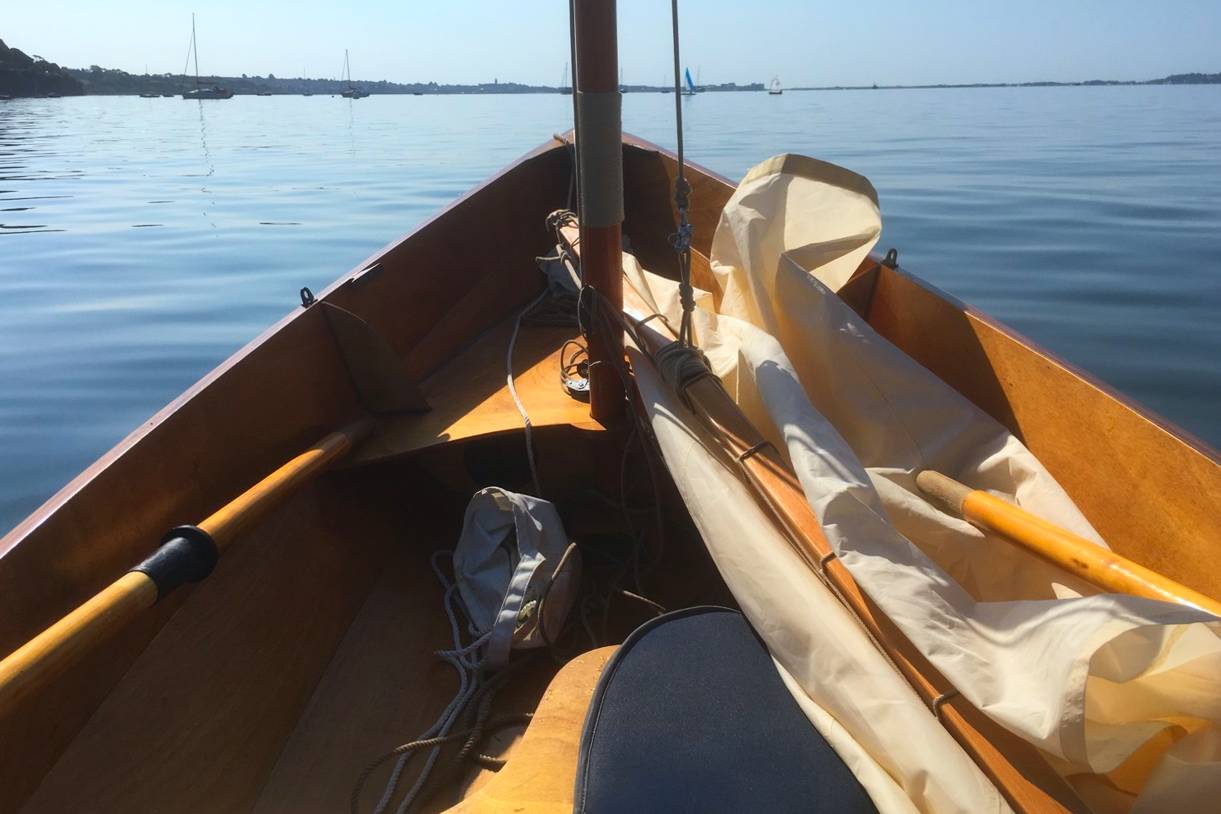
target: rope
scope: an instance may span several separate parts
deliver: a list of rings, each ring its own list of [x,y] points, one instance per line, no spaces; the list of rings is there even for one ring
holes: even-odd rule
[[[699,348],[684,344],[679,340],[660,347],[654,357],[654,361],[664,380],[668,383],[686,400],[686,389],[696,381],[712,375],[706,358]]]
[[[425,786],[440,755],[441,746],[456,738],[450,731],[470,702],[480,691],[483,665],[483,648],[490,636],[490,631],[466,644],[462,644],[462,635],[457,615],[461,600],[455,583],[450,582],[438,564],[441,557],[452,556],[452,551],[438,551],[431,557],[431,566],[444,590],[443,604],[450,626],[452,649],[437,651],[435,655],[453,667],[458,674],[459,686],[457,693],[434,724],[416,739],[382,756],[368,766],[358,779],[350,800],[351,814],[359,814],[359,801],[364,786],[371,774],[381,765],[394,757],[399,758],[374,809],[374,814],[383,814],[394,799],[400,780],[411,759],[419,750],[431,747],[431,751],[415,782],[408,791],[396,810],[397,814],[405,814],[416,801]]]
[[[524,433],[529,466],[535,497],[543,497],[535,457],[532,433],[532,424],[527,411],[518,394],[514,383],[513,360],[515,348],[523,317],[548,296],[549,290],[545,289],[536,298],[518,313],[508,347],[506,361],[506,377],[507,387],[524,424]]]
[[[677,160],[677,172],[675,182],[674,199],[678,216],[677,230],[669,239],[678,255],[679,267],[679,295],[682,312],[678,341],[681,345],[690,347],[692,343],[692,313],[695,306],[690,267],[691,257],[692,227],[687,218],[689,204],[690,186],[685,176],[685,169],[680,66],[680,48],[678,0],[672,0],[673,65],[675,89],[675,109]]]

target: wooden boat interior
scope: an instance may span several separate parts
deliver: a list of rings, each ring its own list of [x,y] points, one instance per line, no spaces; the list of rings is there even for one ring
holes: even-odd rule
[[[331,811],[345,809],[360,771],[381,754],[425,730],[453,695],[457,680],[432,654],[449,643],[441,590],[429,564],[433,552],[453,547],[470,493],[489,484],[529,490],[521,419],[505,387],[505,353],[516,313],[542,289],[536,258],[554,247],[545,217],[570,202],[572,159],[568,139],[557,137],[533,151],[411,233],[370,258],[318,296],[361,317],[393,349],[432,407],[429,413],[388,417],[343,466],[310,483],[248,528],[205,583],[176,593],[0,721],[0,811]],[[362,411],[350,372],[320,309],[305,306],[288,315],[145,423],[0,541],[0,651],[7,654],[143,558],[167,529],[206,515],[301,448]],[[1016,433],[1053,473],[1115,550],[1204,593],[1221,596],[1221,551],[1212,545],[1221,490],[1216,454],[988,318],[878,257],[866,261],[841,294],[875,329]],[[650,558],[648,597],[669,609],[699,604],[734,605],[664,470],[655,466],[656,494],[649,488],[651,468],[619,427],[602,427],[558,385],[558,353],[575,328],[523,326],[513,360],[519,390],[532,418],[543,494],[559,506],[570,536],[606,553],[592,573],[621,572],[629,539],[643,533]],[[677,278],[672,247],[674,155],[630,136],[624,140],[625,238],[646,269]],[[710,239],[733,183],[693,166],[694,281],[708,288]],[[578,620],[566,657],[618,642],[653,611],[619,596],[596,619]],[[501,698],[505,711],[532,711],[560,667],[542,650]],[[468,779],[457,763],[444,766],[447,785],[428,805],[435,812],[459,803]],[[378,791],[369,786],[361,810],[371,810]]]

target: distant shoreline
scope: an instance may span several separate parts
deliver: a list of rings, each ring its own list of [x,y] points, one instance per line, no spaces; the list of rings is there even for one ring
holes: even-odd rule
[[[67,69],[67,73],[81,82],[85,95],[132,95],[142,93],[179,94],[186,88],[195,86],[196,78],[179,74],[138,75],[94,66],[89,69]],[[1209,74],[1194,73],[1176,75],[1145,81],[1092,80],[1080,82],[974,83],[906,85],[804,86],[784,89],[790,91],[879,90],[995,88],[1131,86],[1221,84],[1221,73]],[[478,84],[403,83],[384,80],[372,81],[352,81],[352,87],[373,95],[446,95],[571,94],[571,88],[496,81]],[[271,94],[276,95],[337,95],[348,87],[347,83],[334,79],[286,78],[264,76],[203,76],[198,80],[205,86],[220,85],[239,95]],[[697,86],[700,92],[764,92],[768,88],[761,82],[741,84],[729,83]],[[622,86],[625,93],[673,93],[673,86],[629,85]]]
[[[182,74],[135,74],[93,65],[86,69],[67,68],[7,46],[0,39],[0,98],[82,95],[120,95],[177,96],[192,88],[219,86],[237,95],[337,95],[352,88],[369,95],[437,95],[572,94],[572,88],[497,81],[473,84],[440,84],[436,82],[346,81],[314,78],[279,78],[270,73],[266,76],[189,76]],[[784,89],[792,91],[1073,87],[1221,84],[1221,73],[1185,73],[1144,81],[1091,80],[1078,82],[970,83],[944,83],[909,85],[797,86]],[[696,85],[697,92],[762,92],[768,89],[761,81],[743,84],[730,83]],[[668,85],[622,85],[623,93],[673,93],[675,88]]]
[[[1044,81],[1017,83],[973,83],[902,85],[811,86],[792,87],[785,90],[804,91],[923,89],[1017,88],[1060,87],[1090,87],[1180,85],[1202,85],[1221,84],[1221,73],[1210,74],[1191,73],[1172,75],[1158,79],[1138,81],[1092,80],[1073,82]]]

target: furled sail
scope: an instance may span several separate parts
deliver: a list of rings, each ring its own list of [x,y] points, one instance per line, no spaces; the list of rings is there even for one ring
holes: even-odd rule
[[[997,722],[1036,746],[1098,811],[1194,810],[1221,791],[1221,622],[1203,611],[1131,596],[1104,595],[1071,575],[928,504],[914,484],[915,473],[930,467],[1007,498],[1099,545],[1106,545],[1040,462],[1011,433],[880,336],[836,294],[875,246],[881,226],[876,194],[867,180],[840,167],[796,156],[779,156],[751,169],[724,210],[712,243],[712,291],[700,292],[693,321],[698,342],[731,397],[792,466],[830,544],[860,586],[965,697]],[[675,393],[637,357],[641,391],[668,466],[722,574],[813,722],[855,770],[881,810],[962,811],[1005,810],[1005,803],[781,537]],[[678,324],[676,284],[642,270],[630,257],[624,264],[628,283],[643,303]]]

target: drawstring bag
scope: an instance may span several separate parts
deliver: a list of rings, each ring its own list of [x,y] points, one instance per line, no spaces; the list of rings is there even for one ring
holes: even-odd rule
[[[576,546],[570,544],[554,505],[544,500],[490,486],[476,493],[467,506],[462,532],[452,557],[458,590],[476,635],[487,636],[485,665],[494,669],[506,665],[511,650],[543,646],[558,636],[579,587],[580,559]]]

